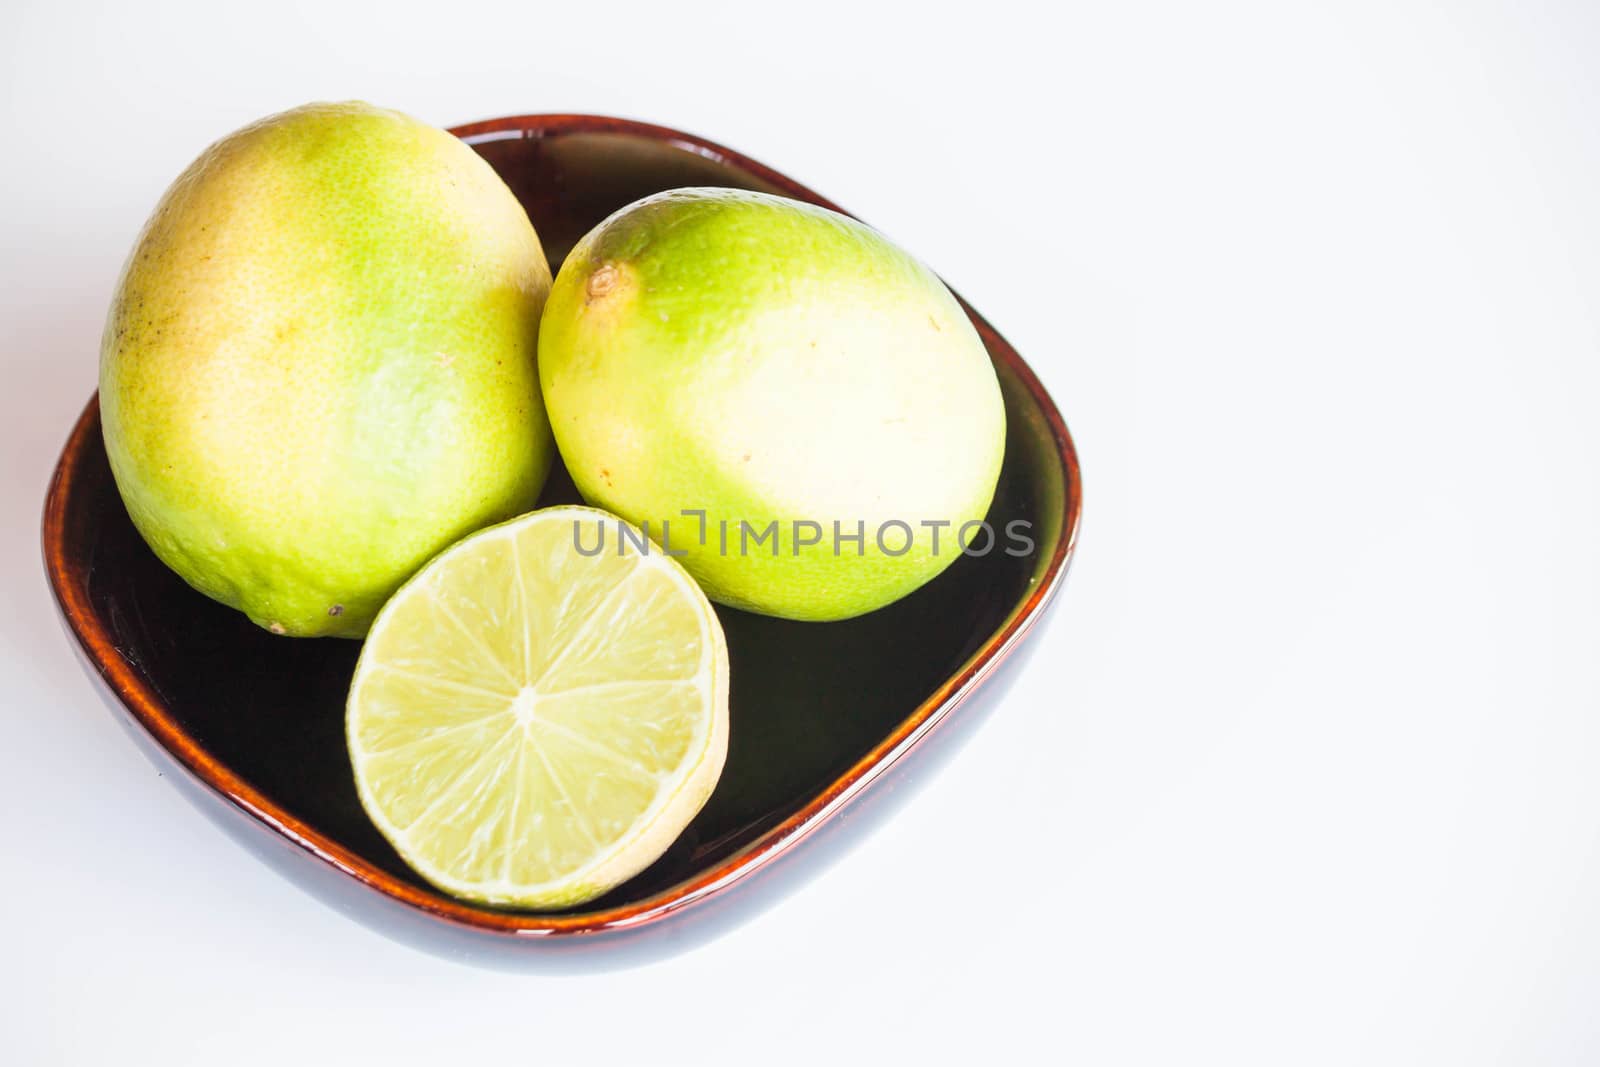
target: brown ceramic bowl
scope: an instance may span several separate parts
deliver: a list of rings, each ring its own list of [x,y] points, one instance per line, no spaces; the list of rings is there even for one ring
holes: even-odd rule
[[[181,767],[186,791],[293,875],[356,912],[362,903],[479,932],[529,940],[637,929],[718,898],[828,823],[948,719],[1027,633],[1063,580],[1078,525],[1082,491],[1073,443],[1053,402],[1018,353],[975,312],[967,308],[1000,373],[1009,424],[1005,463],[990,522],[1031,521],[1036,552],[964,557],[916,594],[868,616],[832,625],[789,622],[720,608],[732,662],[731,739],[725,772],[709,803],[664,857],[634,879],[592,903],[559,914],[506,911],[448,897],[413,874],[370,823],[357,800],[344,742],[343,709],[357,642],[276,638],[194,591],[156,560],[131,525],[111,479],[93,398],[73,429],[49,487],[42,530],[46,570],[65,623],[98,683],[159,764]],[[555,265],[585,231],[626,203],[664,189],[697,184],[758,189],[834,208],[811,190],[735,152],[675,130],[617,119],[577,115],[540,115],[489,120],[454,130],[495,168],[526,207]],[[557,466],[541,504],[577,500],[572,484]]]

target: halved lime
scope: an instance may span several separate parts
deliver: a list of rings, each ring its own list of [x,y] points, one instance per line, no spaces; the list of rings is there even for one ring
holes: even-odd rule
[[[709,797],[724,764],[727,740],[728,660],[722,629],[705,595],[678,563],[612,515],[590,508],[559,507],[529,514],[475,534],[442,553],[399,590],[376,617],[357,665],[347,705],[347,737],[360,799],[372,819],[409,865],[430,882],[461,897],[528,908],[566,907],[596,897],[648,866],[671,845]]]

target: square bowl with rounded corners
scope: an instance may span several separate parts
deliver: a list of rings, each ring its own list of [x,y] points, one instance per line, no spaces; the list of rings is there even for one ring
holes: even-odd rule
[[[824,624],[784,621],[719,607],[732,665],[730,744],[725,771],[709,802],[665,855],[637,877],[591,903],[555,914],[506,910],[452,898],[415,876],[367,819],[357,799],[345,746],[342,710],[359,643],[277,638],[193,590],[155,559],[127,518],[106,462],[96,401],[91,399],[71,433],[49,487],[42,530],[46,570],[64,622],[93,677],[158,766],[178,766],[185,792],[303,886],[324,888],[345,911],[370,904],[490,935],[526,940],[635,930],[713,901],[828,823],[947,720],[1025,636],[1063,580],[1080,520],[1081,485],[1074,445],[1054,403],[1019,354],[970,307],[966,308],[1000,375],[1008,419],[1006,453],[990,525],[1028,521],[1034,551],[963,556],[934,581],[896,604],[855,620]],[[489,161],[526,207],[554,268],[588,229],[632,200],[669,188],[697,185],[761,190],[839,209],[804,186],[731,150],[675,130],[621,119],[580,115],[535,115],[483,121],[452,130]],[[540,505],[578,500],[558,460]]]

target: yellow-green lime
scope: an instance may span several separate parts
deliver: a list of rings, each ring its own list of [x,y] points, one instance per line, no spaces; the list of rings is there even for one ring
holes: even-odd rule
[[[108,459],[132,521],[158,556],[194,587],[279,634],[361,636],[385,598],[430,557],[465,534],[533,508],[554,452],[535,370],[537,324],[551,278],[540,243],[520,203],[484,160],[453,136],[396,112],[352,103],[311,105],[264,119],[213,144],[171,185],[138,240],[115,293],[102,344],[100,404]]]
[[[357,665],[347,705],[347,737],[360,799],[376,825],[417,873],[453,895],[531,909],[569,906],[593,898],[642,870],[666,850],[705,803],[722,771],[727,745],[728,659],[721,627],[706,597],[682,567],[655,547],[621,535],[619,519],[588,507],[558,507],[532,513],[473,535],[442,553],[402,587],[377,616]]]
[[[809,621],[846,618],[881,607],[926,583],[961,554],[960,538],[982,542],[978,527],[992,502],[1004,453],[1005,415],[1001,391],[985,346],[957,300],[927,268],[864,224],[818,207],[756,192],[689,187],[646,198],[603,220],[568,255],[553,286],[540,329],[538,370],[562,458],[585,499],[664,535],[714,600],[750,610]]]

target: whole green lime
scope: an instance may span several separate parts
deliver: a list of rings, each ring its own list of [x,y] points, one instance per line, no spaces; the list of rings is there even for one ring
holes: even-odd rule
[[[644,199],[609,217],[579,243],[559,272],[542,320],[539,364],[545,400],[564,461],[585,498],[642,526],[675,553],[715,601],[793,619],[833,620],[873,611],[922,586],[959,556],[961,541],[984,543],[976,527],[991,505],[1004,451],[1004,409],[997,378],[984,346],[959,304],[933,273],[867,226],[831,211],[766,194],[719,189],[681,189]]]
[[[387,597],[431,556],[466,533],[532,508],[548,471],[553,446],[534,365],[539,316],[550,286],[550,271],[526,212],[489,166],[457,138],[401,114],[359,103],[310,105],[256,122],[209,147],[170,187],[132,250],[115,294],[102,344],[100,401],[105,443],[116,482],[135,526],[159,557],[197,589],[280,634],[361,636]]]

